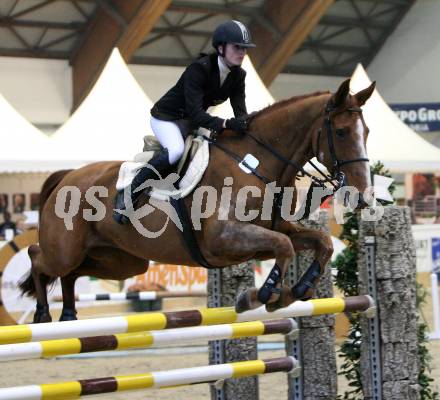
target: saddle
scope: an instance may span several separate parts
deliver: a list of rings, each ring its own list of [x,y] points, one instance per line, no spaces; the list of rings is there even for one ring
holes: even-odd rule
[[[200,127],[198,131],[189,133],[186,137],[183,155],[178,164],[175,173],[171,173],[167,178],[163,179],[164,183],[160,188],[153,188],[149,196],[157,200],[169,201],[170,197],[183,198],[193,191],[196,186],[200,181],[209,163],[209,143],[200,135],[210,137],[211,131]],[[159,151],[163,148],[155,136],[147,135],[144,139],[143,151],[135,156],[133,161],[125,161],[120,167],[118,179],[116,185],[117,190],[121,190],[130,185],[138,170],[147,164],[150,159],[154,156],[155,152]]]

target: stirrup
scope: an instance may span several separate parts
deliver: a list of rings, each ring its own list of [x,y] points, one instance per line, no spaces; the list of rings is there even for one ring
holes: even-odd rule
[[[121,190],[117,192],[117,193],[114,200],[114,206],[115,210],[113,212],[113,219],[119,224],[124,225],[129,223],[130,219],[126,216],[117,211],[118,209],[121,210],[126,210],[126,208],[124,200],[124,190]]]

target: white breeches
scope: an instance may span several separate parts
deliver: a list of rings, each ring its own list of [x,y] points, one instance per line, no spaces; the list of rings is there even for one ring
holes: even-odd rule
[[[174,122],[161,120],[150,116],[150,124],[153,132],[162,146],[168,150],[169,160],[170,164],[174,164],[179,161],[183,154],[184,150],[184,141],[180,130],[178,126]]]

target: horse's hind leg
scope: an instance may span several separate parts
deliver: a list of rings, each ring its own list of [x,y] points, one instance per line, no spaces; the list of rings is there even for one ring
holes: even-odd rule
[[[74,271],[61,278],[62,291],[63,297],[63,309],[60,317],[60,321],[76,320],[75,295],[74,288],[77,278],[81,276],[93,276],[100,279],[115,279],[119,280],[143,273],[148,269],[148,261],[143,260],[117,249],[106,247],[107,248],[94,249]]]
[[[74,288],[76,280],[79,276],[72,274],[67,275],[61,278],[62,293],[63,301],[63,307],[61,315],[58,321],[62,321],[77,320],[76,315],[77,313],[75,307],[75,297]]]
[[[33,323],[37,323],[52,322],[52,318],[49,311],[49,307],[47,299],[47,286],[49,282],[50,278],[42,273],[38,273],[33,271],[32,276],[35,283],[37,303],[36,306],[36,310],[34,314]]]
[[[42,256],[41,249],[38,245],[31,245],[28,250],[28,253],[31,259],[31,271],[28,277],[20,286],[23,292],[31,295],[35,295],[37,301],[36,310],[33,320],[34,323],[52,322],[52,318],[49,312],[49,307],[47,297],[47,285],[55,280],[41,272],[41,261]]]

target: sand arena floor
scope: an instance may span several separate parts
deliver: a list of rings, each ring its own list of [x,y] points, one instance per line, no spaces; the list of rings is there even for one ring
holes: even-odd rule
[[[160,354],[134,355],[119,357],[111,357],[88,359],[52,359],[13,361],[4,364],[0,370],[0,387],[17,386],[31,384],[52,383],[72,380],[93,378],[118,375],[125,375],[179,368],[208,365],[207,353],[184,354],[166,355]],[[88,398],[123,399],[138,400],[147,398],[161,400],[173,398],[197,400],[209,399],[209,387],[205,384],[169,389],[153,389],[135,392],[119,392],[97,396],[88,396]],[[287,389],[286,374],[279,373],[260,376],[260,399],[286,399]],[[429,349],[432,356],[432,376],[436,383],[436,389],[440,391],[440,340],[429,342]],[[271,358],[285,355],[284,350],[260,351],[259,358]],[[338,391],[341,395],[348,386],[340,376],[338,382]]]

